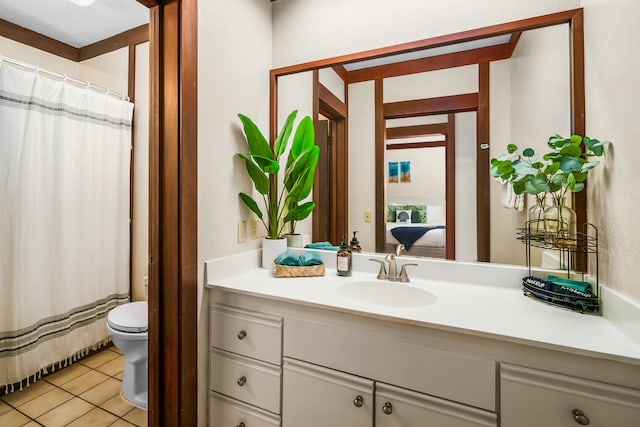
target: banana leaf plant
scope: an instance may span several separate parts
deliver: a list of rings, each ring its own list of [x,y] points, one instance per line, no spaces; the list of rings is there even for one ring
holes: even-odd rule
[[[297,111],[295,109],[287,118],[274,143],[270,145],[253,121],[245,115],[239,114],[249,150],[247,154],[237,153],[238,157],[244,160],[245,166],[257,192],[263,197],[264,213],[258,204],[250,195],[240,192],[239,196],[244,205],[261,220],[267,231],[267,239],[279,239],[286,223],[290,223],[290,230],[295,230],[295,223],[308,217],[315,207],[315,203],[311,201],[299,204],[310,195],[319,154],[319,147],[315,145],[313,123],[309,116],[304,117],[297,126],[284,169],[281,164],[281,160],[287,149]],[[279,177],[281,170],[285,170],[283,176]],[[283,187],[278,189],[281,182]]]

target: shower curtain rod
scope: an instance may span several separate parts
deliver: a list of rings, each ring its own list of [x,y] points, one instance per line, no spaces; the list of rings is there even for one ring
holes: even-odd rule
[[[129,96],[120,93],[98,85],[93,84],[88,81],[81,80],[70,77],[66,74],[60,74],[41,68],[38,66],[33,65],[0,55],[0,63],[5,62],[35,71],[37,73],[43,73],[67,81],[99,91],[103,91],[106,94],[122,100],[130,101]]]

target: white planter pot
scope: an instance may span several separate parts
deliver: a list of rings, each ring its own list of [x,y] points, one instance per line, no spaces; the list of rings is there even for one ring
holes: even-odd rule
[[[262,248],[262,268],[273,270],[274,266],[274,259],[282,253],[287,251],[287,241],[285,238],[277,239],[270,239],[264,238]]]
[[[286,238],[288,247],[302,248],[303,246],[303,236],[300,234],[286,234],[284,237]]]

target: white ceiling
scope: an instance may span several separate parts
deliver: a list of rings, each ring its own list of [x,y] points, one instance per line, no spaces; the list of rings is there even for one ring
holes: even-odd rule
[[[149,19],[149,10],[135,0],[96,0],[93,5],[85,7],[77,5],[68,0],[0,0],[0,18],[78,48],[85,46],[147,23]]]

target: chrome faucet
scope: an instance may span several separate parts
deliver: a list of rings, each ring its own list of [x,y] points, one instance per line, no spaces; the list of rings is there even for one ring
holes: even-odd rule
[[[395,282],[400,282],[405,283],[410,282],[406,269],[407,266],[417,266],[418,264],[413,263],[403,264],[401,267],[400,274],[398,274],[396,258],[396,255],[392,253],[385,255],[385,260],[383,261],[376,259],[370,258],[370,262],[371,261],[377,262],[381,264],[377,279],[382,280],[387,280]],[[386,267],[385,262],[388,263],[388,273]]]

